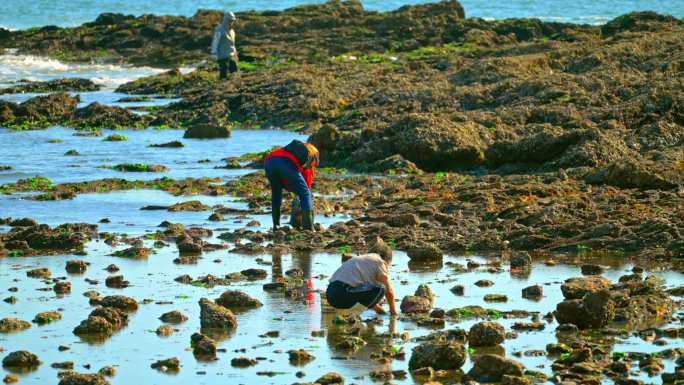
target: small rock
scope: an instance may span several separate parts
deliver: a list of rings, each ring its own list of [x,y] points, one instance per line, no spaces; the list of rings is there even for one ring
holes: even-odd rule
[[[188,317],[183,314],[179,311],[172,311],[165,313],[161,316],[158,318],[163,322],[174,324],[179,324],[184,322],[188,320]]]
[[[166,337],[172,335],[176,330],[172,327],[168,325],[160,325],[156,331],[156,335]]]
[[[71,283],[69,282],[60,281],[55,284],[53,288],[56,294],[67,294],[71,292]]]
[[[598,276],[590,276],[588,277],[579,277],[567,279],[563,285],[561,285],[561,290],[565,299],[582,299],[587,294],[591,292],[597,292],[601,290],[608,289],[611,287],[611,282],[606,278]]]
[[[66,266],[65,268],[68,273],[75,274],[80,274],[84,273],[87,269],[88,264],[85,262],[81,260],[69,260],[71,261],[67,261]]]
[[[271,292],[280,292],[285,291],[286,287],[284,283],[280,282],[272,282],[274,283],[269,283],[265,284],[262,286],[264,291]]]
[[[72,371],[69,371],[60,376],[60,381],[58,385],[110,385],[110,383],[99,374],[84,374],[76,373]]]
[[[26,272],[27,277],[32,278],[47,279],[51,277],[51,272],[46,268],[39,268],[28,271],[27,274]]]
[[[419,225],[420,221],[417,215],[410,213],[405,214],[401,214],[388,217],[386,221],[389,226],[394,227],[410,227]]]
[[[106,377],[114,377],[116,374],[116,368],[111,366],[105,366],[98,371],[98,375],[99,374]]]
[[[504,375],[507,375],[517,377],[524,377],[524,366],[518,362],[498,355],[490,354],[477,355],[473,360],[473,366],[466,375],[467,379],[475,380],[481,383],[485,383],[498,382],[502,381]]]
[[[471,347],[480,347],[495,346],[501,344],[505,339],[505,330],[503,326],[495,322],[489,322],[485,321],[474,324],[471,328],[468,334],[468,342]]]
[[[402,301],[400,307],[401,312],[405,314],[422,313],[426,313],[430,311],[432,307],[432,303],[428,298],[416,296],[405,296]]]
[[[462,285],[454,285],[450,290],[453,294],[459,296],[463,296],[464,294],[464,286]]]
[[[319,378],[314,382],[321,385],[323,385],[344,384],[345,380],[340,374],[333,372],[329,372]]]
[[[525,251],[517,252],[510,258],[510,268],[513,270],[527,270],[531,269],[532,265],[532,259],[529,253]]]
[[[231,361],[231,366],[235,367],[244,368],[256,365],[257,361],[253,359],[246,357],[236,357],[238,358],[233,358]]]
[[[48,324],[56,321],[61,320],[62,316],[61,313],[54,311],[50,311],[46,312],[43,312],[39,313],[34,317],[33,322],[42,325]]]
[[[466,355],[466,350],[462,344],[454,342],[429,341],[421,344],[413,348],[411,357],[408,366],[410,371],[426,367],[430,367],[437,370],[447,370],[458,369],[465,363]]]
[[[542,297],[543,295],[543,287],[539,285],[533,285],[522,289],[522,297],[528,299],[538,299]]]
[[[130,285],[129,281],[125,280],[123,276],[121,275],[118,275],[114,276],[110,276],[106,278],[105,283],[106,287],[113,288],[125,288],[129,286],[131,286]]]
[[[73,370],[74,366],[74,363],[71,361],[67,361],[63,362],[53,363],[52,362],[51,367],[57,369],[69,370]]]
[[[31,325],[29,322],[13,318],[4,318],[0,320],[0,333],[6,333],[22,331],[27,329],[31,327]]]
[[[138,308],[138,303],[132,298],[126,296],[116,295],[111,296],[106,296],[100,301],[100,305],[104,307],[111,307],[119,309],[125,311],[136,311]]]
[[[412,261],[423,262],[437,262],[442,261],[443,257],[442,251],[434,245],[430,244],[419,244],[411,246],[407,251],[407,254]]]
[[[506,302],[508,301],[508,297],[506,295],[498,294],[488,294],[483,297],[484,301],[489,302]]]
[[[231,310],[238,309],[250,309],[257,308],[263,306],[261,302],[254,298],[241,291],[237,290],[230,290],[225,292],[218,298],[215,301],[217,304]]]
[[[315,357],[306,351],[302,349],[292,350],[288,351],[289,359],[290,363],[297,366],[301,366],[306,364],[315,359]]]
[[[603,274],[604,270],[603,266],[592,264],[585,264],[581,266],[581,271],[583,275],[599,275]]]
[[[191,337],[191,346],[193,349],[193,354],[197,357],[207,360],[207,359],[212,360],[216,358],[216,350],[217,352],[216,343],[212,339],[200,333],[194,333]]]
[[[248,279],[251,280],[265,279],[268,275],[269,274],[265,271],[267,270],[251,268],[250,269],[242,270],[240,273]]]
[[[501,381],[501,385],[530,385],[530,380],[523,376],[513,376],[504,374],[502,377]]]
[[[201,309],[200,318],[202,328],[214,328],[231,330],[237,328],[237,320],[231,311],[205,298],[201,298],[199,304]]]
[[[27,369],[34,368],[40,365],[41,363],[36,355],[31,353],[28,351],[14,351],[5,357],[2,362],[2,366],[6,368]]]
[[[156,369],[162,371],[177,371],[181,368],[180,361],[174,357],[163,360],[158,361],[152,364],[151,363],[151,368]]]

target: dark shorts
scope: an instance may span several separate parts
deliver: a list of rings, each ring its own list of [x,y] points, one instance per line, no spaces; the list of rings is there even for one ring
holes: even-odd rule
[[[385,287],[370,284],[357,287],[353,287],[345,283],[338,281],[334,281],[329,284],[326,293],[328,303],[333,307],[339,309],[348,309],[359,303],[369,308],[379,303],[381,299],[385,296]]]

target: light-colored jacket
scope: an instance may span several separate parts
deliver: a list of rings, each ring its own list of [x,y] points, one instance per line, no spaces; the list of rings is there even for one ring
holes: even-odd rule
[[[226,16],[218,27],[214,31],[211,48],[211,52],[220,60],[229,58],[238,61],[238,55],[236,47],[236,38],[234,29],[230,28],[230,17]]]

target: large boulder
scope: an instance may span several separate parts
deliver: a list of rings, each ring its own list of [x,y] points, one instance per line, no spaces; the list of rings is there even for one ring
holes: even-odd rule
[[[479,322],[472,326],[468,334],[468,338],[469,346],[474,347],[482,347],[495,346],[501,344],[505,339],[505,330],[503,326],[495,322],[486,322]]]
[[[455,122],[433,114],[414,114],[407,115],[398,121],[391,127],[390,132],[396,133],[393,138],[393,142],[396,152],[415,164],[420,168],[427,171],[452,169],[464,166],[476,165],[484,161],[484,150],[486,146],[486,136],[484,128],[470,122]]]
[[[465,363],[466,355],[466,350],[462,344],[455,342],[433,341],[428,341],[413,348],[408,367],[412,371],[419,368],[428,367],[438,370],[446,370],[459,369]]]
[[[500,382],[505,374],[506,375],[517,377],[522,377],[524,374],[524,366],[518,362],[498,355],[490,354],[484,354],[482,355],[477,355],[473,360],[473,366],[466,375],[466,379],[484,383]]]
[[[220,329],[231,330],[237,328],[237,321],[235,316],[230,310],[211,301],[205,298],[200,298],[199,305],[201,310],[200,315],[201,328]]]

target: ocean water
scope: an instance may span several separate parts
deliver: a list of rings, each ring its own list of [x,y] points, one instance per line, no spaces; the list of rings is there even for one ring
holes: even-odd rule
[[[67,1],[47,0],[2,0],[0,4],[0,26],[12,29],[21,29],[49,25],[72,26],[91,21],[102,12],[117,12],[138,15],[149,13],[161,15],[192,15],[200,8],[238,11],[251,10],[279,10],[302,4],[324,2],[319,0],[254,0],[248,1],[226,0],[169,0],[165,1],[145,0],[71,0]],[[500,1],[478,0],[461,0],[468,17],[479,17],[493,19],[520,17],[537,17],[544,20],[577,23],[600,24],[622,14],[634,11],[651,10],[684,18],[684,0],[576,0],[571,2],[563,0],[518,0]],[[382,11],[392,10],[408,4],[416,4],[430,2],[426,0],[361,0],[366,9]]]

